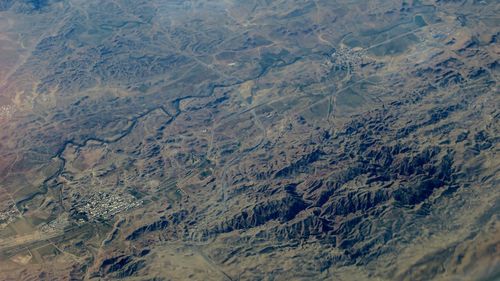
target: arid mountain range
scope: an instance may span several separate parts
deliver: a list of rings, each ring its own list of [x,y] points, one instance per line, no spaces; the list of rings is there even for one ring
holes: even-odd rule
[[[0,0],[0,280],[372,280],[407,280],[500,281],[500,162],[499,153],[500,2],[491,0],[49,0]]]

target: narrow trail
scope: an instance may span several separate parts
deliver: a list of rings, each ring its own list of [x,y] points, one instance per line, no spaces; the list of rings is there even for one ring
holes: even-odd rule
[[[199,246],[191,246],[191,249],[197,254],[204,259],[211,269],[218,273],[227,281],[233,281],[234,279],[230,277],[227,273],[220,268],[220,266],[215,263],[211,258],[207,256]]]

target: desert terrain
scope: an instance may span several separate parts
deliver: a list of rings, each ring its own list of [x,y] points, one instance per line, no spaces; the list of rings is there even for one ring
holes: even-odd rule
[[[499,126],[500,2],[491,0],[219,0],[108,0],[0,0],[0,280],[437,280],[498,280],[500,276],[500,193]]]

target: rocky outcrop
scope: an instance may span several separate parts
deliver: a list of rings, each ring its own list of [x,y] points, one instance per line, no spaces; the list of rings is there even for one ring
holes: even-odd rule
[[[131,232],[130,234],[126,236],[126,240],[135,240],[144,235],[148,234],[148,233],[157,231],[164,230],[168,227],[169,223],[166,219],[161,219],[154,222],[140,227]]]
[[[93,277],[112,276],[116,278],[125,278],[135,276],[139,273],[139,271],[146,267],[146,261],[142,259],[137,259],[136,257],[129,255],[121,255],[109,258],[103,260],[100,265],[98,271],[93,273],[92,276]]]
[[[287,166],[283,168],[277,172],[276,173],[274,177],[277,178],[291,176],[295,173],[306,172],[307,172],[307,167],[311,164],[318,160],[319,158],[323,153],[319,150],[316,150],[304,156],[290,165]]]
[[[220,233],[229,232],[234,230],[247,229],[262,225],[272,220],[275,220],[281,222],[285,222],[290,220],[307,207],[306,203],[300,198],[296,196],[288,194],[282,198],[259,203],[255,205],[242,210],[242,212],[228,220],[224,221],[213,230],[210,232],[215,233]]]

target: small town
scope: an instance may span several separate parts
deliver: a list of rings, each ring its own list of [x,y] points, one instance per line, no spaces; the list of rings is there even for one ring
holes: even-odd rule
[[[12,203],[13,204],[8,204],[6,207],[1,210],[0,211],[0,229],[2,229],[15,220],[15,219],[19,214],[19,212],[14,204]]]
[[[117,214],[143,204],[141,200],[138,201],[131,196],[112,194],[106,192],[98,191],[100,192],[94,193],[87,197],[82,197],[75,203],[73,208],[75,211],[74,213],[80,222],[86,221],[105,220],[112,218]]]

